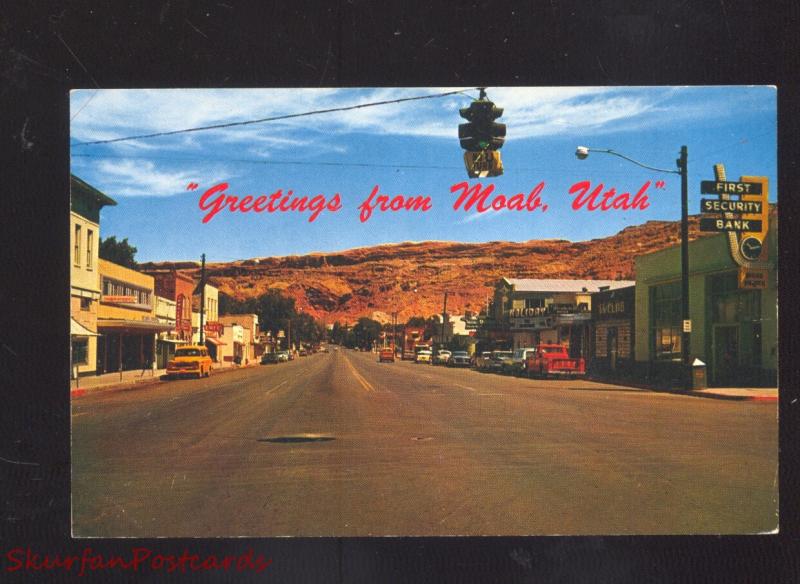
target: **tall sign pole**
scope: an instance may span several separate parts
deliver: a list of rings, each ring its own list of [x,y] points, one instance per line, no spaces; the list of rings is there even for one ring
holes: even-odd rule
[[[683,369],[682,374],[684,390],[688,392],[691,388],[690,357],[690,340],[691,324],[689,306],[689,262],[688,229],[688,151],[687,146],[682,146],[680,156],[677,162],[681,178],[681,292],[682,324],[682,357]]]
[[[204,345],[204,327],[205,305],[205,254],[201,254],[201,279],[200,283],[201,289],[200,323],[199,332],[200,333],[199,340],[200,345]]]

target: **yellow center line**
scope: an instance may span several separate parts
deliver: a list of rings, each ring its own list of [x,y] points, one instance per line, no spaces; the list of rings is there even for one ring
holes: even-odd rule
[[[346,355],[345,357],[345,361],[351,371],[356,379],[362,386],[366,391],[376,391],[372,385],[365,379],[361,376],[350,361]]]

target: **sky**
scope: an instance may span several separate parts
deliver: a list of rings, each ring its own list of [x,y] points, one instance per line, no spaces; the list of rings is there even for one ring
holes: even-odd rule
[[[681,146],[688,147],[689,213],[700,213],[700,180],[714,180],[713,164],[724,163],[729,181],[745,175],[768,176],[771,202],[777,202],[777,89],[765,86],[667,87],[487,87],[487,97],[505,112],[497,121],[507,125],[506,141],[500,151],[505,173],[495,178],[468,179],[458,138],[459,111],[479,96],[476,88],[168,89],[75,90],[71,94],[71,172],[118,202],[101,210],[100,237],[127,238],[138,250],[137,261],[198,260],[203,252],[209,262],[332,251],[404,241],[522,241],[551,238],[581,241],[613,235],[631,224],[680,219],[680,176],[641,168],[616,156],[592,152],[585,161],[575,158],[576,146],[613,150],[650,166],[674,171]],[[342,207],[338,212],[324,211],[311,223],[309,212],[266,213],[222,211],[205,224],[199,202],[206,189],[226,181],[226,194],[241,197],[292,191],[297,196],[340,195]],[[464,182],[494,186],[494,193],[526,195],[544,181],[540,197],[547,211],[456,211],[451,186]],[[598,211],[574,210],[570,186],[585,180],[634,195],[649,180],[648,209]],[[81,143],[316,111],[456,91],[454,95],[333,112],[240,126],[94,145]],[[368,221],[360,222],[358,207],[377,185],[384,195],[430,196],[430,211],[374,212]]]

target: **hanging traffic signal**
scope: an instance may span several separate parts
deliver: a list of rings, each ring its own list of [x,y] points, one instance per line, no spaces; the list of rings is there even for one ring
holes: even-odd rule
[[[485,89],[481,87],[479,99],[473,101],[469,107],[460,109],[459,114],[469,122],[459,125],[459,139],[462,148],[466,150],[464,157],[469,177],[486,176],[498,176],[502,174],[503,170],[500,154],[497,150],[504,144],[506,132],[506,125],[494,121],[503,115],[503,108],[498,107],[486,97]]]

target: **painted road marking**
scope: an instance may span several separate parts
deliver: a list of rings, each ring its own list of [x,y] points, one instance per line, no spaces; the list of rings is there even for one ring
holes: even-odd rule
[[[275,391],[279,388],[289,382],[288,381],[287,379],[276,386],[272,388],[265,393],[265,395],[267,395]]]
[[[454,384],[458,387],[469,390],[474,392],[477,391],[476,389],[471,387],[459,384]],[[479,394],[482,395],[488,395],[486,394]],[[496,394],[499,395],[501,394]]]
[[[362,386],[368,392],[372,391],[376,391],[372,385],[362,376],[359,373],[352,364],[347,356],[345,356],[345,362],[355,378]]]

